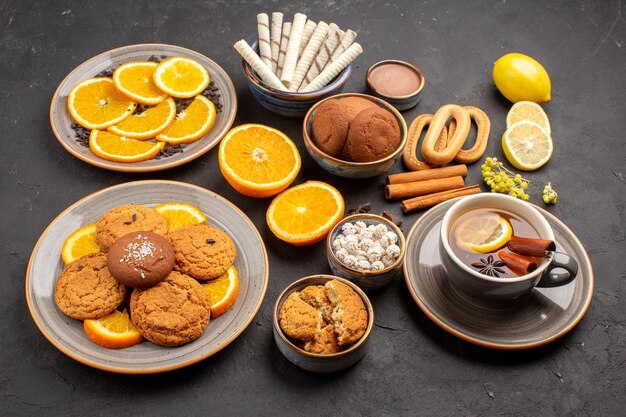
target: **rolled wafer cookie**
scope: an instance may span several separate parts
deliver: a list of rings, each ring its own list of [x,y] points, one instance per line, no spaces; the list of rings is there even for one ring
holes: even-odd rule
[[[321,89],[322,87],[326,85],[338,74],[363,52],[362,48],[359,43],[355,42],[335,60],[336,61],[327,66],[315,79],[302,90],[302,92],[309,92]]]
[[[290,91],[297,91],[301,83],[309,69],[313,60],[326,36],[328,32],[329,28],[328,24],[322,21],[320,21],[317,26],[298,62],[291,85],[289,88]]]
[[[283,13],[279,12],[273,12],[271,22],[270,39],[272,72],[276,74],[278,63],[278,58],[280,49],[281,37],[283,22]]]
[[[238,52],[250,65],[267,85],[273,88],[283,91],[287,91],[286,87],[282,84],[278,78],[263,62],[246,41],[243,39],[235,43],[234,47]]]
[[[297,92],[302,92],[311,81],[316,78],[326,65],[338,43],[337,32],[339,29],[337,25],[332,22],[329,26],[328,35],[326,39],[315,58]]]
[[[302,35],[299,52],[299,57],[301,56],[315,30],[317,26],[317,24],[311,20],[307,20]]]
[[[287,87],[291,85],[297,62],[301,39],[307,16],[301,13],[295,13],[293,21],[284,63],[280,79],[283,84]]]
[[[278,59],[277,68],[275,73],[278,78],[280,78],[284,64],[284,60],[286,55],[287,46],[289,41],[292,24],[291,22],[285,22],[282,29],[280,47]]]
[[[259,54],[261,59],[266,66],[271,70],[272,69],[271,56],[270,34],[269,25],[268,15],[265,13],[257,14],[257,18]]]
[[[352,30],[348,30],[342,35],[338,44],[329,61],[329,64],[333,62],[347,49],[353,44],[356,38],[357,34]]]

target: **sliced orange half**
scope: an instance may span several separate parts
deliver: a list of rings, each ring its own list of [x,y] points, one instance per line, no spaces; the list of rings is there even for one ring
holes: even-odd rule
[[[110,78],[104,77],[86,79],[73,87],[68,96],[68,110],[76,122],[87,129],[103,129],[118,123],[125,118],[131,115],[135,109],[136,103],[132,101],[125,96],[116,88],[114,83]]]
[[[159,63],[146,61],[140,61],[138,62],[131,62],[121,65],[115,69],[112,77],[115,85],[118,90],[131,99],[140,103],[147,105],[156,105],[168,98],[168,95],[159,89],[155,84],[153,80],[154,71]]]
[[[116,349],[129,347],[142,342],[142,336],[136,329],[132,323],[126,309],[122,312],[116,310],[109,315],[99,319],[85,319],[83,325],[84,329],[88,337],[95,343],[106,348]]]
[[[165,101],[138,114],[136,113],[124,119],[118,124],[107,129],[110,132],[118,135],[140,140],[154,138],[168,127],[173,121],[176,115],[176,104],[172,98],[167,98]]]
[[[323,239],[337,222],[342,218],[344,211],[344,200],[340,192],[330,185],[319,181],[309,181],[288,189],[276,196],[270,205],[266,214],[266,221],[271,231],[280,239],[293,245],[300,246],[313,244]]]
[[[168,233],[179,228],[195,224],[206,223],[207,220],[204,214],[196,207],[188,203],[176,202],[169,202],[155,206],[154,209],[166,219],[168,228]]]
[[[79,258],[88,254],[100,252],[100,248],[95,239],[96,233],[96,224],[90,224],[76,230],[67,237],[62,246],[61,255],[64,263],[68,264]]]
[[[236,301],[239,291],[239,280],[238,273],[235,267],[231,266],[224,274],[219,277],[202,284],[211,302],[211,320],[225,313]]]
[[[261,198],[275,195],[287,188],[295,179],[301,167],[301,159],[296,146],[285,134],[278,130],[270,127],[258,124],[246,124],[231,129],[219,145],[219,164],[221,172],[230,185],[240,193],[247,196]]]
[[[188,98],[196,96],[206,89],[210,81],[210,77],[206,68],[196,61],[190,58],[180,56],[167,59],[158,64],[154,71],[153,79],[157,87],[165,93],[171,96],[179,98]]]
[[[162,142],[153,142],[141,141],[116,135],[106,131],[92,130],[90,135],[89,142],[90,149],[98,156],[107,160],[119,162],[137,162],[147,160],[157,155],[166,144]]]
[[[212,101],[201,95],[197,95],[188,107],[184,110],[177,114],[172,124],[163,132],[155,137],[156,139],[174,145],[193,142],[201,138],[209,132],[215,122],[216,116],[216,108]]]

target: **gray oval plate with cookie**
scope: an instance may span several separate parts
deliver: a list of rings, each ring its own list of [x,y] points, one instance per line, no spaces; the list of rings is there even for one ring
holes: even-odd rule
[[[125,183],[104,189],[79,200],[60,214],[45,230],[33,250],[26,274],[26,297],[28,306],[35,323],[46,338],[63,353],[84,364],[107,371],[132,374],[143,374],[163,372],[184,367],[209,357],[224,348],[239,336],[252,321],[261,305],[268,283],[268,257],[263,241],[256,228],[247,216],[228,200],[206,189],[181,182],[158,180],[150,180]],[[55,283],[64,267],[60,254],[63,243],[69,234],[81,227],[95,222],[106,212],[116,207],[127,204],[139,204],[151,207],[169,201],[185,202],[197,206],[206,216],[209,224],[227,233],[233,239],[238,253],[234,265],[239,273],[240,283],[239,295],[234,305],[224,314],[211,321],[201,337],[187,345],[171,348],[158,346],[146,341],[126,349],[109,349],[98,346],[89,339],[83,330],[83,322],[66,317],[55,305],[53,293]]]

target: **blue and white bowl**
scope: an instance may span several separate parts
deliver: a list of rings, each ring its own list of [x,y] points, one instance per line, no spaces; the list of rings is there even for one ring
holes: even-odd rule
[[[288,286],[278,297],[274,306],[273,315],[273,329],[274,339],[279,350],[291,363],[307,371],[318,373],[327,373],[336,372],[347,368],[358,362],[365,355],[369,336],[373,328],[374,322],[374,312],[370,301],[364,292],[353,283],[342,278],[330,275],[311,275],[297,280]],[[279,324],[279,314],[284,301],[295,291],[300,291],[311,285],[324,285],[333,278],[349,286],[361,297],[368,313],[368,324],[364,334],[358,341],[345,350],[337,353],[329,354],[319,354],[308,352],[294,344],[285,334]]]
[[[317,102],[327,97],[341,92],[350,75],[352,70],[350,64],[332,80],[328,85],[317,91],[302,93],[277,90],[265,84],[250,65],[242,58],[243,70],[250,90],[259,103],[268,110],[281,115],[291,117],[303,117],[311,107]],[[252,49],[256,51],[258,46],[258,41],[255,40],[251,45]]]

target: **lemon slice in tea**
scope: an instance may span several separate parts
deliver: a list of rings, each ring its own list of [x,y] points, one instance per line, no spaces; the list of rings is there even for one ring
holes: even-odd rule
[[[479,216],[471,216],[464,219],[462,221],[455,230],[455,237],[458,245],[464,247],[469,250],[480,253],[487,253],[492,252],[503,246],[510,240],[512,233],[512,228],[510,224],[506,219],[495,213],[482,214]]]

